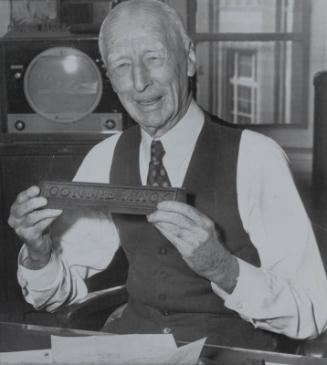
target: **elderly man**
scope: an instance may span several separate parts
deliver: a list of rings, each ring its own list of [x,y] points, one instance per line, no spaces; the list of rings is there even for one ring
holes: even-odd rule
[[[156,211],[148,216],[117,215],[98,211],[81,212],[68,231],[55,242],[44,232],[62,211],[46,209],[46,199],[40,196],[38,187],[32,187],[19,194],[12,207],[9,223],[24,243],[20,256],[18,277],[26,299],[36,307],[52,311],[65,304],[74,302],[88,293],[83,280],[108,266],[118,246],[122,246],[129,260],[128,289],[130,297],[128,305],[120,318],[107,324],[106,330],[117,333],[173,333],[179,340],[193,340],[207,335],[209,343],[275,350],[279,333],[296,339],[316,336],[327,328],[327,291],[326,278],[311,226],[293,183],[284,154],[273,141],[254,132],[232,128],[222,121],[204,112],[192,98],[189,88],[189,78],[195,74],[196,60],[193,45],[175,11],[163,3],[153,0],[130,0],[115,7],[106,18],[100,31],[100,49],[113,87],[125,108],[138,125],[99,143],[87,155],[75,177],[75,181],[102,182],[123,185],[156,185],[182,187],[195,196],[194,206],[170,201],[160,203]]]

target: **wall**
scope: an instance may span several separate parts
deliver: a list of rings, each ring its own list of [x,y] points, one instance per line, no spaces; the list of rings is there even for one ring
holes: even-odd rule
[[[291,159],[292,165],[295,170],[300,172],[309,174],[311,172],[312,160],[313,131],[314,129],[314,90],[313,83],[314,75],[318,72],[327,69],[327,20],[326,16],[327,10],[327,0],[312,0],[311,19],[310,52],[309,62],[308,89],[308,127],[304,129],[277,129],[266,132],[284,147]]]
[[[10,18],[10,5],[9,0],[1,0],[0,3],[0,36],[4,35],[6,33]]]

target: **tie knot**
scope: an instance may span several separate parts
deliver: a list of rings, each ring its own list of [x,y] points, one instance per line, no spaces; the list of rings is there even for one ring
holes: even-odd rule
[[[159,140],[153,140],[151,144],[151,160],[160,162],[165,154],[165,151],[161,141]]]

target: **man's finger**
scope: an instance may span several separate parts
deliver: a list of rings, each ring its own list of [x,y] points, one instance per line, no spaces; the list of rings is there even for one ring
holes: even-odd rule
[[[57,217],[58,216],[53,216],[55,217],[50,217],[43,220],[38,223],[37,223],[35,227],[41,232],[43,233],[53,222]]]
[[[175,246],[178,251],[182,253],[183,249],[183,246],[182,239],[175,228],[171,225],[166,223],[159,223],[154,226],[162,233],[163,237],[164,236]]]
[[[209,220],[208,219],[205,215],[195,208],[185,203],[183,203],[175,201],[163,201],[158,204],[157,209],[160,210],[164,211],[177,213],[182,215],[195,222],[200,224],[204,221]]]
[[[187,230],[180,229],[173,225],[166,223],[159,223],[154,226],[176,247],[176,249],[180,252],[182,256],[187,257],[191,255],[194,250],[197,246],[197,239],[195,235],[191,232]]]
[[[34,226],[23,229],[22,229],[18,232],[17,230],[17,234],[26,242],[37,242],[37,240],[41,237],[43,233],[52,223],[56,218],[57,217],[50,217],[52,218],[47,218],[39,222],[35,225]]]
[[[22,217],[29,213],[33,212],[34,210],[39,209],[43,207],[47,204],[47,199],[43,197],[34,197],[36,198],[31,198],[30,200],[20,204],[21,205],[15,206],[13,209],[13,213],[18,217],[16,218]]]
[[[185,239],[189,240],[192,242],[196,241],[199,242],[203,242],[207,240],[209,235],[210,231],[207,229],[210,223],[210,219],[206,224],[201,220],[197,222],[193,221],[187,217],[179,213],[170,212],[159,210],[157,210],[148,216],[148,222],[153,224],[156,226],[161,223],[165,227],[169,227],[173,232],[177,231],[179,233],[183,230]]]
[[[58,209],[43,209],[41,210],[35,211],[28,215],[25,221],[26,226],[31,226],[35,225],[44,220],[50,219],[54,219],[61,215],[63,211]]]
[[[160,222],[173,224],[180,228],[189,229],[191,229],[194,225],[194,221],[191,220],[191,219],[184,215],[179,213],[158,209],[152,213],[147,217],[149,223],[155,224]]]
[[[17,196],[16,202],[20,204],[25,202],[30,199],[37,196],[40,192],[40,190],[38,186],[32,186],[26,190],[19,193]]]

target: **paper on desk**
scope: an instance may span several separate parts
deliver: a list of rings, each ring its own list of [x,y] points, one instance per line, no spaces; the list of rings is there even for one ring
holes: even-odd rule
[[[207,338],[204,338],[197,341],[190,343],[179,348],[171,355],[166,356],[161,358],[159,364],[165,365],[169,364],[178,365],[193,365],[197,364],[202,349]]]
[[[53,364],[51,350],[48,349],[44,350],[32,350],[28,351],[6,352],[0,352],[0,364],[3,365],[15,364],[26,365],[40,365]]]
[[[116,365],[165,365],[170,364],[175,365],[192,365],[196,363],[199,357],[200,353],[205,341],[205,339],[187,345],[178,349],[175,343],[173,336],[169,335],[128,335],[106,336],[74,337],[64,337],[52,336],[51,338],[53,359],[55,364],[95,364],[100,365],[105,364]]]

